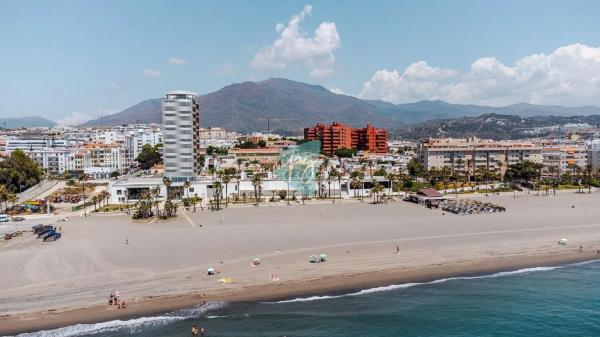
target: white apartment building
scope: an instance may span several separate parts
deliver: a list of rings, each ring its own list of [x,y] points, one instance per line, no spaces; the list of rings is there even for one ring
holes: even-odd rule
[[[65,148],[74,146],[78,143],[67,139],[39,138],[24,138],[8,137],[6,140],[6,148],[5,150],[8,154],[17,149],[22,150],[26,152],[37,150],[42,150],[48,148]]]
[[[70,149],[45,148],[43,149],[38,149],[31,151],[26,151],[32,159],[36,160],[46,173],[60,175],[66,172],[75,170],[75,149]]]
[[[475,138],[460,139],[446,138],[429,139],[418,144],[417,149],[417,157],[425,167],[427,169],[448,167],[454,170],[465,171],[469,170],[472,172],[482,167],[503,174],[508,166],[521,162],[528,161],[536,163],[542,163],[542,147],[531,142],[521,141],[501,141],[483,140]]]
[[[543,152],[542,150],[544,168],[542,172],[544,176],[559,176],[566,172],[572,172],[577,167],[582,169],[585,168],[588,162],[588,152],[586,146],[581,144],[547,144],[543,146]]]
[[[174,91],[166,94],[162,104],[163,130],[163,150],[164,174],[168,177],[175,183],[191,180],[199,173],[199,143],[198,139],[199,119],[199,108],[196,94],[191,92],[183,91]]]

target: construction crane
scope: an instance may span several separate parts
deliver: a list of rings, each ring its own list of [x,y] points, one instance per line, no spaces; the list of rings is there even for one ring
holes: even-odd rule
[[[267,138],[269,138],[270,134],[270,125],[271,121],[297,121],[298,119],[280,118],[267,117],[263,118],[258,119],[262,121],[266,120],[267,122]]]

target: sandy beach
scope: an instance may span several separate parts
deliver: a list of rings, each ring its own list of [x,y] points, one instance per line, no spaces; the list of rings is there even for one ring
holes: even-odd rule
[[[168,311],[208,301],[247,301],[283,298],[352,290],[399,283],[425,281],[454,276],[481,274],[528,267],[554,265],[595,259],[600,248],[600,194],[563,193],[556,196],[519,195],[516,199],[511,195],[478,198],[505,206],[508,211],[501,213],[460,216],[399,201],[378,205],[355,202],[331,204],[233,208],[217,212],[180,212],[177,220],[160,223],[134,223],[126,216],[97,215],[87,218],[75,218],[61,224],[64,235],[60,241],[45,244],[29,235],[0,244],[0,335]],[[120,310],[107,306],[108,294],[117,289],[128,303],[128,309]],[[327,263],[313,264],[308,262],[309,255],[328,254]],[[218,284],[217,279],[231,276],[234,284]],[[206,276],[208,267],[215,267],[219,275]],[[563,237],[569,239],[569,245],[561,246],[556,242]],[[254,257],[262,259],[259,266],[250,266]],[[280,281],[270,281],[270,275],[277,275]],[[401,254],[393,254],[397,244]]]

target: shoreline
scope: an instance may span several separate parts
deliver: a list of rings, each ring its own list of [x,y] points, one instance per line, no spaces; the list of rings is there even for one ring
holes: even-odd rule
[[[554,267],[583,262],[598,260],[599,258],[595,251],[573,252],[537,255],[520,255],[468,260],[459,262],[408,268],[393,269],[370,272],[328,275],[321,277],[294,280],[272,284],[253,285],[229,290],[206,292],[196,291],[179,295],[159,296],[151,296],[135,301],[128,301],[128,309],[120,310],[103,305],[60,308],[24,314],[0,316],[0,335],[14,335],[22,333],[53,329],[76,324],[89,324],[120,319],[127,319],[170,312],[191,307],[205,302],[249,302],[285,300],[318,295],[346,294],[361,290],[385,286],[410,283],[424,283],[452,277],[466,277],[491,275],[496,273],[538,267]]]

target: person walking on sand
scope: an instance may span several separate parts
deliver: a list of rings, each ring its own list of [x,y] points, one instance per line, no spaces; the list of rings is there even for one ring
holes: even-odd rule
[[[396,255],[400,254],[400,249],[398,244],[396,247],[396,249],[394,253]]]
[[[583,252],[583,248],[581,244],[579,247],[579,252]]]
[[[125,244],[128,245],[128,236],[125,241]]]

